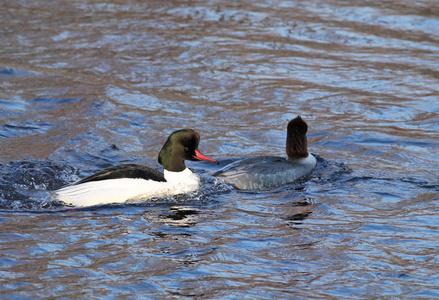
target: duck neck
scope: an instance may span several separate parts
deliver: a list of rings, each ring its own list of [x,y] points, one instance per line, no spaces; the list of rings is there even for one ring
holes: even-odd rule
[[[181,155],[177,155],[174,148],[172,143],[168,140],[159,153],[158,160],[159,163],[163,166],[165,170],[173,172],[180,172],[186,169],[185,162]]]
[[[164,169],[170,172],[181,172],[187,169],[187,168],[185,165],[185,164],[184,160],[178,159],[172,159],[168,160],[162,161],[162,166],[163,164]]]
[[[305,134],[290,133],[287,135],[286,146],[286,152],[289,159],[297,159],[304,158],[308,157],[309,154],[307,150],[307,139]]]

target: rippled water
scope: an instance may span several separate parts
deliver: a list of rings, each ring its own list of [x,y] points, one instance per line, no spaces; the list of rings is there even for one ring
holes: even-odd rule
[[[0,10],[0,294],[7,299],[38,298],[180,298],[217,299],[358,298],[391,297],[439,298],[438,211],[439,187],[439,5],[436,0],[412,1],[159,1],[22,1],[4,2]],[[201,133],[200,151],[225,163],[251,155],[284,155],[286,121],[300,114],[308,122],[310,151],[318,156],[318,167],[308,181],[265,191],[236,191],[208,175],[218,167],[204,162],[188,164],[202,176],[203,189],[192,194],[147,202],[74,209],[52,201],[49,191],[106,167],[123,163],[139,163],[159,168],[156,157],[167,135],[177,128],[192,127]]]

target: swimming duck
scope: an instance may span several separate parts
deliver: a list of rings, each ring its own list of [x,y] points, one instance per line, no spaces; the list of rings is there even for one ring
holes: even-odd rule
[[[199,134],[195,131],[191,129],[181,129],[174,132],[170,135],[159,153],[158,162],[165,168],[163,173],[151,168],[144,166],[132,164],[125,164],[108,168],[68,186],[62,188],[53,192],[53,196],[57,199],[65,203],[81,207],[101,204],[118,203],[122,203],[128,200],[132,200],[141,199],[145,200],[152,197],[160,197],[169,196],[196,191],[199,187],[200,181],[199,177],[186,167],[185,160],[196,161],[202,160],[212,162],[216,162],[216,160],[204,156],[198,149],[200,138]]]
[[[274,156],[258,156],[239,160],[232,163],[213,173],[213,175],[223,179],[227,183],[232,185],[238,189],[246,190],[261,189],[280,186],[289,183],[293,182],[310,174],[316,165],[316,158],[308,152],[306,135],[308,126],[299,115],[288,123],[287,129],[286,150],[287,158]]]

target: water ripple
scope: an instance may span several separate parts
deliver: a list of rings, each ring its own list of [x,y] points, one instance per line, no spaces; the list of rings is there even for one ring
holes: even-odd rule
[[[219,0],[197,1],[63,1],[34,1],[6,1],[0,10],[3,44],[0,53],[0,235],[1,295],[7,298],[108,298],[245,298],[251,299],[318,298],[432,298],[439,297],[437,269],[438,201],[438,84],[439,12],[436,0],[410,1],[338,1],[326,0],[294,1],[272,0],[231,2]],[[202,189],[194,193],[149,201],[76,209],[51,202],[48,191],[113,165],[138,162],[158,169],[157,154],[169,134],[176,129],[192,127],[201,133],[200,150],[224,164],[236,159],[257,155],[285,155],[286,122],[299,114],[308,122],[309,149],[318,159],[318,166],[307,180],[274,189],[255,191],[237,191],[208,175],[216,166],[188,162],[188,166],[201,175]]]

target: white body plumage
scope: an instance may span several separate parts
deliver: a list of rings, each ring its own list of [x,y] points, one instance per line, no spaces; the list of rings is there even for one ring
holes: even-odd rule
[[[193,173],[190,169],[187,168],[180,172],[173,172],[164,170],[164,176],[167,182],[148,180],[137,178],[121,178],[93,181],[77,184],[67,186],[54,192],[53,196],[57,199],[65,203],[80,207],[90,206],[102,204],[117,203],[122,203],[128,200],[137,200],[139,199],[146,200],[153,197],[162,197],[175,195],[194,191],[199,188],[200,181],[199,176]]]

